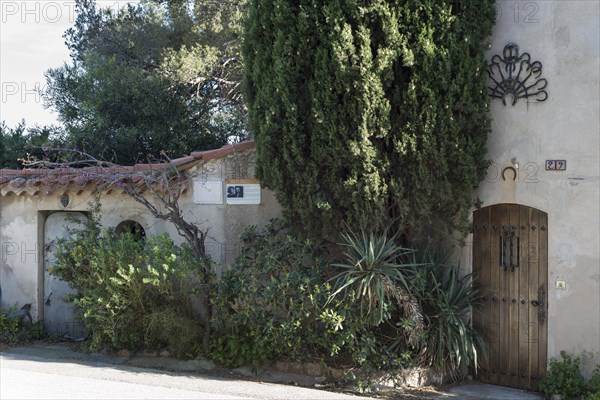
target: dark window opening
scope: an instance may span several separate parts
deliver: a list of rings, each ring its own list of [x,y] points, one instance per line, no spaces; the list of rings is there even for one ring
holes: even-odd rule
[[[115,230],[116,234],[128,233],[132,234],[137,240],[145,240],[146,234],[144,229],[142,225],[135,221],[129,220],[122,222],[118,224]]]

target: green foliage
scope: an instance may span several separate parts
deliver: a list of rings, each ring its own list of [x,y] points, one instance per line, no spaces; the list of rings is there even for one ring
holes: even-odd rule
[[[370,372],[414,365],[429,365],[441,372],[456,376],[460,366],[470,364],[476,366],[483,342],[471,328],[467,320],[475,295],[469,281],[470,276],[460,278],[456,267],[446,264],[443,255],[423,252],[420,260],[415,252],[398,246],[385,234],[363,233],[344,233],[341,245],[343,252],[334,257],[337,261],[328,266],[323,260],[325,251],[311,242],[302,240],[279,221],[275,221],[262,232],[253,227],[244,236],[244,250],[233,266],[224,273],[218,285],[218,292],[214,297],[214,324],[218,333],[214,336],[212,349],[215,359],[229,365],[258,364],[283,356],[296,360],[304,360],[311,356],[329,364],[361,369],[353,374],[358,383]]]
[[[153,349],[167,348],[173,353],[180,356],[187,355],[191,343],[197,340],[199,329],[191,305],[189,296],[195,292],[192,283],[199,264],[188,249],[174,245],[167,234],[148,238],[147,242],[137,240],[132,234],[116,234],[110,230],[101,230],[97,220],[91,217],[83,229],[71,231],[71,238],[59,241],[55,262],[49,271],[68,283],[77,292],[72,297],[73,304],[81,313],[81,322],[90,332],[89,345],[91,349],[125,349],[135,350],[143,347]]]
[[[191,317],[190,312],[182,313],[181,309],[171,306],[153,312],[144,317],[144,321],[146,329],[144,335],[144,347],[152,349],[158,349],[166,346],[176,358],[190,358],[195,356],[201,351],[200,346],[202,342],[202,330],[198,321]]]
[[[368,320],[373,326],[377,326],[391,318],[394,303],[400,307],[405,303],[410,304],[409,285],[406,279],[407,271],[414,269],[418,265],[414,263],[398,263],[412,254],[412,250],[400,247],[395,244],[395,237],[387,238],[387,231],[380,235],[376,235],[372,232],[368,234],[363,231],[360,236],[351,232],[342,234],[343,243],[340,245],[345,249],[342,263],[335,263],[331,266],[343,270],[331,279],[335,281],[335,290],[332,295],[332,299],[339,294],[351,292],[360,307],[361,316]],[[417,320],[423,319],[418,309],[408,317]]]
[[[486,138],[490,129],[484,53],[494,19],[493,0],[455,2],[451,0],[403,1],[378,0],[367,3],[359,1],[331,2],[276,0],[251,0],[243,50],[245,70],[245,90],[251,130],[257,143],[257,173],[263,184],[275,191],[289,219],[303,222],[299,228],[316,237],[335,237],[345,222],[354,230],[390,225],[405,235],[414,236],[431,222],[441,220],[451,226],[464,229],[472,190],[482,179],[488,164],[486,157]]]
[[[32,325],[25,327],[22,332],[20,338],[25,342],[41,340],[47,339],[49,336],[45,329],[42,321],[35,321]]]
[[[158,157],[162,149],[173,158],[200,149],[220,147],[226,140],[216,135],[200,135],[202,123],[197,117],[207,113],[201,105],[192,110],[188,108],[188,99],[181,95],[182,88],[174,86],[173,82],[159,75],[150,75],[142,68],[117,62],[116,56],[103,56],[97,53],[90,53],[85,58],[82,66],[65,67],[48,72],[50,80],[46,96],[56,107],[69,133],[68,139],[71,146],[87,152],[95,157],[128,165],[144,160],[149,155]],[[71,112],[67,107],[78,108]]]
[[[586,388],[584,379],[580,372],[580,357],[573,358],[564,351],[560,351],[562,361],[552,358],[550,361],[550,366],[546,376],[539,381],[539,389],[547,396],[554,394],[560,394],[565,399],[571,399],[584,394]]]
[[[600,365],[596,365],[591,378],[588,384],[588,390],[590,394],[588,397],[589,400],[600,400]]]
[[[454,377],[458,376],[460,367],[469,365],[477,369],[479,364],[479,359],[484,352],[485,346],[483,340],[477,332],[471,327],[468,319],[473,305],[477,298],[477,293],[471,283],[471,274],[460,277],[459,268],[447,263],[453,247],[433,251],[427,249],[421,251],[424,267],[417,270],[411,278],[411,293],[416,296],[423,309],[426,327],[420,356],[423,362],[439,371]]]
[[[20,330],[20,321],[17,319],[7,319],[7,313],[0,313],[0,343],[4,343],[9,344],[17,342]]]
[[[28,342],[36,340],[41,340],[47,338],[47,336],[42,322],[40,321],[31,324],[28,322],[24,324],[25,319],[22,320],[17,318],[8,319],[7,316],[11,312],[16,310],[16,307],[15,307],[7,312],[0,312],[0,343],[9,344]]]
[[[19,169],[23,168],[22,163],[18,160],[30,157],[41,157],[46,155],[42,148],[47,147],[62,147],[64,140],[64,134],[59,128],[51,126],[46,126],[42,127],[36,126],[27,129],[24,120],[13,128],[8,127],[4,122],[0,123],[0,169]]]
[[[163,150],[169,157],[178,157],[199,150],[219,147],[229,141],[244,138],[245,111],[238,88],[241,78],[241,63],[237,55],[243,0],[206,4],[200,1],[145,1],[116,10],[103,8],[93,0],[76,0],[76,24],[66,32],[65,37],[73,63],[46,71],[47,88],[43,96],[47,106],[57,111],[68,133],[68,144],[99,158],[127,165],[131,165],[148,157],[158,157]]]
[[[385,343],[388,353],[398,355],[407,351],[414,356],[416,362],[430,366],[440,372],[456,377],[462,365],[478,366],[478,356],[484,351],[482,338],[471,328],[468,320],[476,295],[470,281],[471,275],[460,277],[458,268],[447,263],[452,248],[431,250],[427,248],[419,252],[421,259],[411,250],[402,248],[394,244],[394,237],[388,239],[386,231],[381,235],[363,233],[359,236],[351,233],[343,234],[344,262],[332,265],[344,270],[333,278],[336,282],[334,295],[348,289],[353,289],[353,294],[362,316],[366,309],[368,315],[367,319],[375,329],[377,341],[381,344]]]
[[[258,364],[284,355],[296,361],[326,354],[334,358],[353,338],[353,332],[345,327],[346,322],[333,305],[324,307],[331,289],[323,274],[323,263],[319,255],[319,249],[309,241],[303,241],[290,234],[281,221],[274,221],[260,233],[254,226],[243,235],[244,250],[233,266],[224,273],[218,284],[218,291],[213,297],[214,321],[218,334],[214,335],[212,348],[215,359],[228,365]]]

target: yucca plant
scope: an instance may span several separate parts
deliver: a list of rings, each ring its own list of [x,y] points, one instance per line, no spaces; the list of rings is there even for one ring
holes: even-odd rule
[[[460,276],[459,268],[448,263],[453,248],[449,247],[441,250],[422,252],[423,257],[422,261],[428,265],[420,270],[411,279],[411,292],[417,296],[425,315],[426,333],[422,351],[423,363],[433,367],[438,371],[454,377],[458,375],[461,365],[469,365],[477,369],[480,356],[485,349],[483,339],[470,325],[469,317],[472,305],[476,302],[477,292],[471,284],[472,274]]]
[[[397,245],[395,236],[388,237],[387,232],[378,235],[372,232],[368,233],[363,231],[358,235],[353,232],[342,232],[343,262],[331,264],[342,271],[330,279],[336,283],[331,298],[335,298],[338,294],[350,291],[359,304],[360,314],[374,326],[378,326],[383,322],[390,319],[392,311],[396,309],[402,309],[406,317],[416,322],[416,331],[422,324],[423,317],[418,302],[410,295],[408,282],[406,278],[410,271],[418,265],[414,260],[414,251]]]

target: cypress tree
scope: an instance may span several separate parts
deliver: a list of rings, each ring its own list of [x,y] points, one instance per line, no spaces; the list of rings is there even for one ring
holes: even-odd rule
[[[352,228],[374,228],[391,225],[412,237],[433,221],[441,221],[453,228],[464,229],[472,191],[483,178],[487,167],[486,140],[490,127],[486,82],[484,51],[495,17],[493,0],[370,0],[293,0],[250,0],[243,51],[245,66],[245,91],[249,112],[250,129],[257,144],[257,174],[265,186],[274,189],[288,217],[313,237],[332,237],[346,224]]]

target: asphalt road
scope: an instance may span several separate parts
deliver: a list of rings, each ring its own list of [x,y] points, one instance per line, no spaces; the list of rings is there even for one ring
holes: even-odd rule
[[[13,399],[146,399],[265,400],[310,400],[372,400],[374,399],[295,386],[235,379],[231,377],[204,375],[192,371],[211,370],[210,365],[197,360],[190,365],[190,361],[180,361],[163,357],[119,357],[95,353],[83,353],[64,343],[52,344],[35,344],[14,347],[0,353],[0,400]],[[451,386],[442,391],[422,390],[400,390],[388,392],[383,398],[390,400],[411,400],[418,399],[441,400],[543,400],[543,395],[511,388],[474,383]],[[265,380],[290,382],[295,381],[311,384],[314,379],[302,379],[300,375],[272,373],[260,374]]]
[[[302,400],[306,399],[325,400],[358,400],[367,398],[293,386],[234,380],[137,368],[133,367],[55,359],[50,359],[11,353],[0,353],[0,399],[184,399],[227,400],[266,399],[279,399]]]

